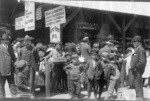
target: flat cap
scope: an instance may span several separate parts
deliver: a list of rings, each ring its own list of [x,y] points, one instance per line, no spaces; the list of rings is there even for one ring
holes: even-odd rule
[[[26,65],[26,61],[25,60],[21,60],[15,63],[17,69],[21,69],[22,68]]]

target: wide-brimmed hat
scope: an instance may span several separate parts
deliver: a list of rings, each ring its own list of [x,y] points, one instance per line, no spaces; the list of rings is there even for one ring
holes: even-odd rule
[[[106,45],[113,45],[115,44],[110,41],[107,41],[103,43]]]
[[[85,37],[84,36],[83,41],[88,41],[89,39],[89,37]]]
[[[114,40],[114,36],[110,34],[106,37],[107,39],[108,40]]]
[[[100,55],[100,56],[108,59],[109,57],[109,53],[107,52],[102,52]]]
[[[8,35],[7,34],[3,34],[1,40],[9,40],[10,39]]]
[[[21,61],[17,61],[15,64],[15,65],[17,69],[21,69],[26,65],[26,61],[24,60],[19,60]]]
[[[142,40],[141,36],[136,35],[136,36],[133,37],[132,42],[141,42]]]
[[[45,51],[44,45],[41,43],[37,43],[35,47],[36,49],[40,50]]]
[[[24,37],[25,42],[26,41],[32,41],[34,38],[27,35]]]
[[[73,54],[72,57],[72,59],[79,58],[78,54]]]

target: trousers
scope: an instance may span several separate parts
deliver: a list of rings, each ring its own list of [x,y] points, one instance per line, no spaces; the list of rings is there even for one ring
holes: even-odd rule
[[[70,80],[71,94],[74,95],[80,95],[81,88],[81,84],[80,80]]]
[[[144,97],[143,90],[143,83],[142,74],[141,74],[137,72],[133,72],[134,78],[134,83],[136,95],[137,98],[143,98]]]
[[[10,91],[12,97],[15,97],[17,92],[14,79],[14,75],[13,74],[9,76],[1,76],[1,73],[0,76],[0,97],[4,97],[5,99],[5,83],[7,79],[9,85]]]

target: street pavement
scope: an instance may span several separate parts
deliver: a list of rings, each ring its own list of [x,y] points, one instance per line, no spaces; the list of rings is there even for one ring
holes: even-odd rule
[[[136,89],[128,89],[127,87],[123,87],[122,89],[121,87],[121,94],[118,95],[120,95],[119,99],[116,100],[135,100],[136,99],[135,90]],[[71,97],[68,93],[64,94],[60,93],[62,94],[53,95],[49,98],[51,99],[70,99]],[[143,88],[144,90],[144,97],[145,101],[150,101],[150,88],[143,87],[145,88]],[[5,86],[6,92],[6,98],[11,98],[11,95],[9,89],[9,87],[7,81]],[[81,94],[83,99],[86,99],[87,97],[87,91],[82,91]],[[104,98],[106,96],[106,92],[105,90],[102,94],[102,98]],[[92,92],[91,99],[94,99],[94,95]],[[114,91],[114,97],[116,97],[116,93]]]

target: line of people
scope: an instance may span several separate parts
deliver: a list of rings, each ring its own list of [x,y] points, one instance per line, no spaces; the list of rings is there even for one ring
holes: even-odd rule
[[[52,91],[57,90],[59,87],[64,89],[71,93],[73,99],[78,98],[76,99],[81,99],[81,85],[84,84],[88,86],[84,88],[86,88],[88,93],[88,99],[90,99],[91,93],[94,89],[94,97],[100,99],[105,86],[107,89],[107,95],[104,100],[113,99],[112,97],[114,90],[116,90],[117,98],[121,97],[120,92],[121,94],[121,85],[125,83],[122,80],[122,66],[123,60],[119,53],[115,44],[117,43],[114,39],[110,34],[108,42],[107,40],[103,48],[99,49],[99,44],[95,43],[91,49],[90,43],[88,37],[84,37],[82,42],[79,47],[72,43],[69,47],[67,47],[63,50],[61,42],[54,47],[49,47],[46,52],[46,48],[42,43],[38,43],[34,46],[32,43],[33,38],[27,35],[25,37],[22,43],[25,45],[21,45],[21,43],[16,42],[13,49],[9,42],[9,37],[4,33],[1,40],[0,51],[0,66],[0,81],[1,79],[0,86],[0,97],[5,97],[5,92],[4,87],[6,78],[9,84],[12,97],[19,96],[29,96],[34,99],[35,93],[35,89],[38,84],[44,88],[45,88],[45,78],[46,66],[48,66],[51,73],[51,84],[50,84]],[[131,61],[130,63],[126,63],[126,69],[130,69],[126,74],[132,73],[133,79],[137,95],[137,99],[143,99],[143,91],[141,85],[142,79],[141,75],[144,73],[144,69],[146,64],[146,56],[145,51],[141,44],[141,37],[136,35],[133,39],[134,51],[130,56],[129,61]],[[66,57],[61,59],[66,63],[62,63],[54,64],[52,61],[52,57]],[[16,77],[14,79],[14,72]]]

